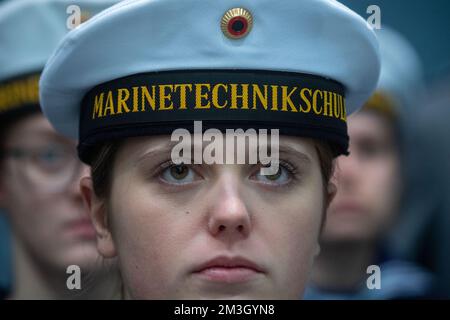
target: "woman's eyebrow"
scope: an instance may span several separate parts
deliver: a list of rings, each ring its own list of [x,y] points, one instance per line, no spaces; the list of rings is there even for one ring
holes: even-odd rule
[[[170,143],[165,143],[154,147],[146,151],[140,155],[138,157],[134,162],[134,164],[137,164],[144,160],[150,159],[153,157],[159,157],[164,156],[171,155],[172,148],[178,143],[176,142],[168,142]],[[295,148],[288,145],[279,145],[279,154],[282,155],[294,157],[299,160],[302,165],[310,165],[312,162],[311,157],[305,153]],[[270,153],[270,149],[269,147],[268,153]]]
[[[278,150],[279,156],[294,158],[300,165],[305,166],[310,166],[313,162],[312,160],[313,158],[305,152],[287,144],[280,142],[278,146]],[[266,145],[259,145],[255,148],[251,148],[248,152],[253,152],[257,155],[259,160],[259,156],[266,158],[273,159],[275,155],[271,151],[272,148],[270,144]],[[261,152],[266,153],[261,155]],[[279,160],[278,158],[273,160]],[[263,150],[260,149],[263,148]]]
[[[310,165],[312,162],[311,158],[305,153],[304,153],[297,149],[287,145],[280,145],[279,148],[279,153],[281,154],[294,156],[299,159],[300,162],[305,165]]]
[[[138,156],[134,162],[134,164],[137,164],[144,160],[150,159],[153,157],[159,157],[169,155],[171,154],[172,149],[176,143],[171,141],[172,142],[166,143],[161,143],[161,144],[148,149]]]
[[[141,161],[150,159],[154,157],[164,155],[168,153],[169,155],[171,150],[171,148],[170,147],[165,145],[166,146],[158,146],[145,151],[138,156],[133,162],[136,165],[141,162]]]

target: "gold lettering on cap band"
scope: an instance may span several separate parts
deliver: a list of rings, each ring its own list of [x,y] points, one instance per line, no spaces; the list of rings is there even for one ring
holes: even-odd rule
[[[7,82],[0,85],[0,113],[12,110],[20,107],[24,105],[33,104],[39,104],[39,75],[32,75],[27,77]]]
[[[298,136],[318,139],[329,142],[334,155],[347,154],[348,144],[345,104],[345,87],[337,81],[315,75],[298,73],[263,70],[203,70],[189,70],[158,71],[135,74],[101,83],[86,92],[81,102],[79,125],[79,153],[82,160],[88,164],[99,143],[136,136],[169,134],[179,127],[191,131],[193,121],[202,120],[205,128],[215,128],[221,130],[236,128],[253,128],[278,129],[281,135]]]
[[[397,111],[399,107],[400,103],[396,101],[394,97],[387,92],[382,91],[378,90],[369,98],[363,106],[361,110],[370,110],[378,112],[387,117],[393,120],[397,115]]]
[[[148,86],[134,86],[130,88],[125,87],[105,90],[96,93],[91,101],[90,112],[92,120],[116,116],[128,113],[151,112],[182,112],[186,110],[248,110],[273,112],[304,113],[346,121],[345,98],[340,94],[329,90],[315,89],[296,86],[242,83],[186,83],[182,84],[160,84]]]

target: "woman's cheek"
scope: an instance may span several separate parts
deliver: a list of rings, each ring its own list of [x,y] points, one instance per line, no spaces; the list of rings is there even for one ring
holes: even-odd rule
[[[122,191],[121,196],[117,196],[112,206],[113,238],[117,249],[120,266],[126,287],[131,288],[130,295],[134,298],[164,298],[169,292],[176,275],[176,266],[180,263],[175,260],[179,255],[187,241],[182,236],[188,232],[183,230],[185,223],[181,223],[184,219],[183,211],[175,209],[171,202],[159,196],[157,200],[146,188],[130,188]]]
[[[320,209],[322,206],[322,197],[318,197],[313,194],[310,196],[305,195],[284,201],[282,206],[277,205],[277,216],[272,217],[267,225],[267,233],[272,235],[270,239],[266,239],[267,243],[272,245],[271,251],[276,254],[275,263],[276,273],[279,278],[277,281],[279,285],[284,286],[287,290],[292,289],[291,295],[299,295],[303,289],[314,259],[319,247],[318,240],[321,220],[323,214]]]
[[[146,286],[154,283],[151,277],[155,255],[155,246],[152,241],[158,231],[153,229],[157,221],[152,221],[153,217],[152,215],[158,208],[153,206],[157,203],[149,203],[148,199],[142,197],[139,191],[130,186],[127,188],[118,187],[113,189],[111,205],[108,214],[112,236],[118,255],[118,260],[122,274],[125,289],[132,298],[137,298],[142,295],[146,291]],[[125,185],[117,183],[120,187]],[[132,287],[132,291],[127,289]]]

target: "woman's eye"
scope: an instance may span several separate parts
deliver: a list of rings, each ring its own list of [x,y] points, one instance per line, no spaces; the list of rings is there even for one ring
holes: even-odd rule
[[[255,176],[255,180],[257,180],[261,182],[272,184],[283,184],[287,183],[291,179],[291,175],[288,169],[287,169],[281,165],[280,165],[277,172],[275,174],[267,175],[262,175],[259,169]]]
[[[194,181],[196,175],[194,171],[188,166],[183,164],[178,164],[180,165],[172,165],[164,170],[161,175],[162,179],[170,183],[189,183]]]

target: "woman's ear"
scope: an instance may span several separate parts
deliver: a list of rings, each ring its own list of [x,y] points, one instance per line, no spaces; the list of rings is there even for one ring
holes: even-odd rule
[[[328,182],[326,191],[327,195],[326,202],[326,209],[327,211],[329,207],[335,196],[336,196],[338,183],[339,179],[339,171],[338,162],[335,158],[333,161],[331,174]]]
[[[313,256],[315,258],[319,255],[321,250],[320,241],[317,241],[315,245]]]
[[[337,181],[334,179],[330,179],[327,186],[327,198],[326,209],[327,211],[330,204],[333,200],[337,192],[337,184],[336,186]]]
[[[85,207],[89,214],[92,223],[96,231],[97,237],[97,247],[100,254],[106,258],[111,258],[117,255],[116,249],[108,223],[106,206],[104,200],[98,198],[94,191],[91,177],[85,176],[80,181],[80,189]]]
[[[321,235],[325,227],[325,226],[327,219],[328,211],[329,207],[335,196],[337,192],[337,180],[333,178],[331,178],[327,185],[326,189],[325,200],[325,206],[323,209],[323,211],[321,223],[319,236]],[[318,251],[319,253],[320,251],[320,247]]]

